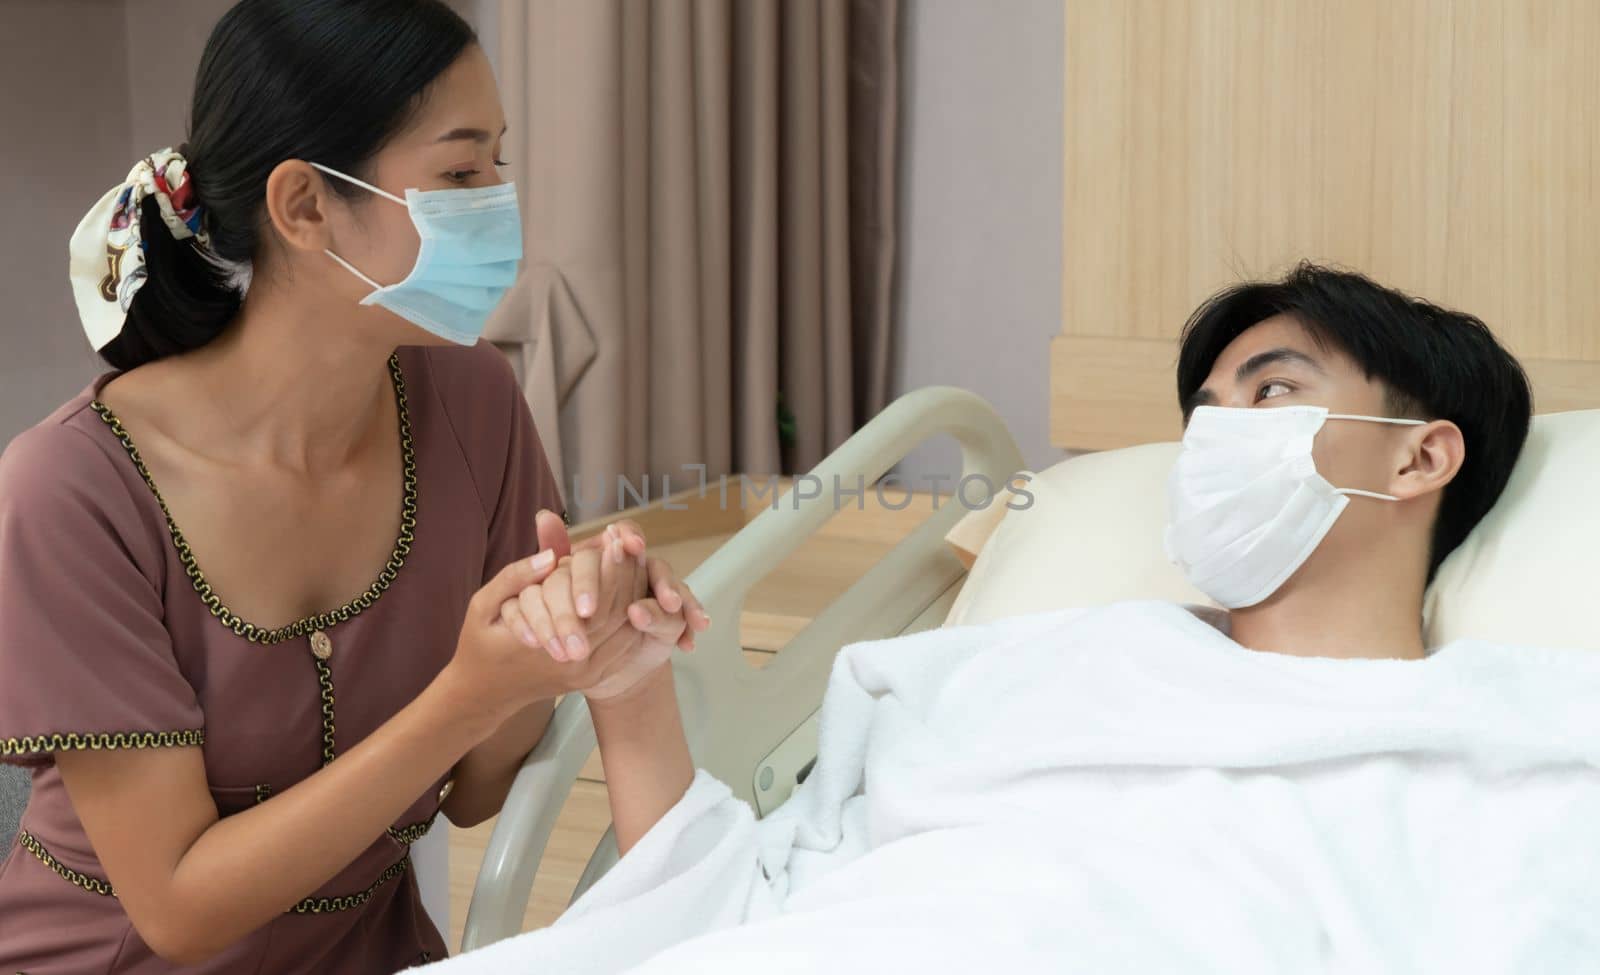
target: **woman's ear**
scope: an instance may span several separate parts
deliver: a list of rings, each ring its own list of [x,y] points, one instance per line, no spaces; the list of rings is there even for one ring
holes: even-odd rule
[[[1401,456],[1387,493],[1404,500],[1440,491],[1453,480],[1465,459],[1464,438],[1458,426],[1449,420],[1437,420],[1418,427],[1413,427],[1402,448]]]
[[[325,180],[313,167],[301,160],[288,160],[276,165],[267,179],[265,201],[268,220],[283,244],[289,248],[319,252],[332,246],[327,216],[333,196]]]

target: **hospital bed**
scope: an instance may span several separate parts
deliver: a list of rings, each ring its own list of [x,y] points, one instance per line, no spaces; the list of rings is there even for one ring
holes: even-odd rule
[[[696,653],[674,655],[675,680],[686,733],[695,764],[727,783],[735,794],[765,816],[785,800],[816,753],[816,716],[834,658],[843,644],[933,628],[942,624],[965,576],[965,568],[943,539],[966,510],[958,503],[945,503],[825,609],[762,669],[745,662],[738,624],[749,589],[792,553],[835,512],[834,483],[850,490],[864,483],[867,491],[914,447],[933,435],[950,434],[961,447],[963,477],[980,475],[998,491],[1022,465],[1022,458],[1002,420],[980,396],[952,387],[932,387],[913,392],[892,403],[810,472],[823,487],[817,496],[798,499],[799,486],[756,517],[685,579],[715,622],[697,638]],[[559,813],[596,741],[583,696],[571,695],[562,700],[541,743],[526,759],[495,826],[479,873],[465,927],[463,952],[519,933],[537,869]],[[576,887],[574,900],[617,861],[614,834],[608,830]],[[983,495],[974,481],[968,496]]]
[[[944,538],[969,509],[954,502],[942,506],[814,619],[763,669],[746,664],[739,643],[739,618],[747,592],[834,514],[834,479],[847,488],[872,484],[925,438],[949,433],[962,448],[962,478],[979,474],[998,489],[1022,468],[1022,458],[1002,421],[982,398],[956,388],[933,387],[910,393],[893,403],[811,471],[824,487],[819,496],[796,501],[797,490],[755,518],[686,579],[715,621],[693,654],[674,655],[677,692],[693,760],[765,817],[788,797],[816,755],[817,715],[835,655],[846,643],[1072,605],[1093,605],[1132,597],[1206,603],[1161,555],[1165,476],[1178,445],[1150,444],[1077,457],[1034,475],[1028,485],[1032,506],[998,520],[969,574]],[[1499,503],[1442,566],[1425,601],[1425,635],[1431,647],[1465,636],[1523,645],[1600,647],[1587,611],[1600,524],[1589,487],[1600,464],[1600,410],[1536,416],[1526,448]],[[570,695],[559,705],[545,737],[525,761],[492,834],[475,886],[461,950],[476,949],[519,933],[536,871],[561,809],[596,742],[582,695]],[[608,829],[573,892],[575,901],[618,860],[613,836]]]

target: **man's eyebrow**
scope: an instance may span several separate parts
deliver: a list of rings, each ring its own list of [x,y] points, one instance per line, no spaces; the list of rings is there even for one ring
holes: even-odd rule
[[[1327,374],[1322,366],[1309,355],[1288,347],[1280,347],[1257,354],[1245,361],[1236,371],[1235,378],[1236,382],[1243,383],[1252,375],[1263,370],[1269,366],[1280,363],[1295,363],[1307,366],[1319,374]]]
[[[1322,366],[1309,355],[1288,347],[1280,347],[1256,354],[1247,360],[1236,370],[1235,382],[1243,383],[1253,375],[1272,365],[1285,362],[1305,365],[1320,374],[1327,374]],[[1218,398],[1210,389],[1200,388],[1193,393],[1182,403],[1182,414],[1186,421],[1196,407],[1215,404]]]
[[[445,133],[435,140],[439,143],[461,140],[469,140],[480,143],[486,143],[492,141],[492,135],[488,130],[473,128],[456,128]],[[508,129],[507,125],[501,129],[500,135],[504,135]]]

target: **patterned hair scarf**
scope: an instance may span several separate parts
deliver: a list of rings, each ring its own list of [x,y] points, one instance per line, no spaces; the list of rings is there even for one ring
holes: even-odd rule
[[[155,196],[164,222],[175,240],[194,239],[202,248],[210,242],[202,226],[202,212],[186,170],[188,161],[171,147],[146,157],[133,167],[124,182],[108,191],[81,220],[70,241],[70,279],[81,322],[93,347],[98,351],[119,335],[134,297],[146,279],[145,242],[141,238],[140,218],[144,199]]]

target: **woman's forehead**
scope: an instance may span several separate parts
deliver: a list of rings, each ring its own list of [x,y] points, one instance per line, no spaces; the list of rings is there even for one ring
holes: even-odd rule
[[[492,142],[505,130],[506,122],[493,72],[487,57],[477,45],[469,45],[462,55],[429,86],[408,129],[409,141],[424,143],[451,141],[451,137],[464,134],[489,133]]]

